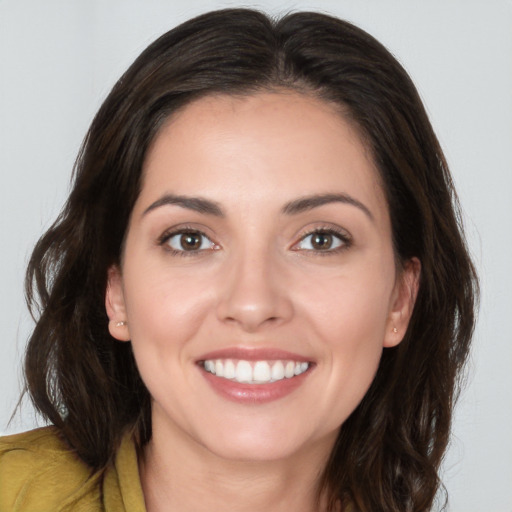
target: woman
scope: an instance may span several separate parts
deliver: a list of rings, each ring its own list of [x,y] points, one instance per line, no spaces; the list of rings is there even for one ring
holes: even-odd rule
[[[275,21],[252,10],[224,10],[203,15],[167,33],[146,49],[114,87],[92,124],[77,162],[74,187],[61,216],[35,247],[26,278],[30,305],[40,304],[40,316],[26,352],[26,384],[36,407],[54,427],[2,439],[0,446],[0,510],[210,510],[213,505],[220,510],[429,510],[439,487],[438,468],[447,444],[457,379],[467,356],[473,326],[476,280],[457,215],[457,203],[444,157],[413,84],[396,60],[372,37],[344,21],[314,13],[296,13]]]

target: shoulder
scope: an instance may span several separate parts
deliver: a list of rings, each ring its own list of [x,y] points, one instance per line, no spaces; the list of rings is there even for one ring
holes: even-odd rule
[[[78,457],[60,437],[56,428],[48,427],[0,438],[0,509],[18,512],[28,511],[33,512],[79,510],[98,510],[101,492],[98,475],[93,475],[90,468]]]

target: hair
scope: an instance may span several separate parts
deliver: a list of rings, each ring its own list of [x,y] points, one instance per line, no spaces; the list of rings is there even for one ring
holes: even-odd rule
[[[438,472],[449,438],[453,405],[459,391],[473,330],[478,287],[475,272],[466,248],[458,204],[448,167],[419,96],[407,73],[389,52],[369,34],[345,21],[315,12],[292,13],[275,20],[256,10],[228,9],[203,14],[162,35],[141,54],[115,85],[92,122],[76,161],[72,191],[58,219],[37,243],[29,263],[26,278],[27,303],[37,321],[27,349],[25,364],[26,386],[37,411],[56,427],[79,456],[96,471],[111,463],[124,432],[133,429],[141,447],[151,439],[151,398],[138,373],[130,343],[119,343],[110,336],[104,304],[108,268],[119,263],[130,214],[140,191],[144,158],[161,125],[178,110],[198,98],[216,94],[249,95],[264,91],[289,90],[313,96],[339,107],[342,115],[357,128],[377,167],[389,206],[395,255],[399,266],[415,256],[421,261],[421,280],[413,314],[403,341],[397,347],[385,349],[374,381],[361,403],[343,424],[318,488],[328,496],[329,510],[350,505],[359,511],[428,511],[442,485]]]

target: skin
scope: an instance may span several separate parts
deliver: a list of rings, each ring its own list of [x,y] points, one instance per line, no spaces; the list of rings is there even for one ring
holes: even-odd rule
[[[152,398],[153,437],[140,461],[141,478],[148,510],[210,510],[213,502],[220,510],[318,510],[315,498],[317,480],[333,446],[340,427],[364,396],[376,372],[383,349],[401,342],[411,315],[418,284],[419,262],[411,259],[397,274],[388,208],[376,169],[358,134],[331,105],[299,93],[273,92],[242,97],[216,96],[199,99],[171,118],[159,133],[146,158],[142,190],[131,214],[121,268],[110,268],[106,302],[112,336],[122,341],[131,341],[139,370]],[[230,347],[283,349],[306,357],[314,364],[302,385],[285,397],[262,404],[237,403],[218,394],[206,381],[196,361],[207,352]],[[222,209],[223,217],[173,204],[154,205],[165,193],[211,200]],[[351,197],[352,203],[333,201],[293,214],[282,212],[285,205],[304,197],[336,193]],[[162,235],[185,228],[203,232],[200,250],[182,251],[178,235],[162,244]],[[314,249],[310,233],[314,230],[335,230],[332,249]]]

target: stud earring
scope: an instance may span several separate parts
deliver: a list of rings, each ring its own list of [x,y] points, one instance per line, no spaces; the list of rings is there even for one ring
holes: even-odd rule
[[[398,331],[399,330],[395,327],[393,327],[393,333],[397,333]]]
[[[121,321],[116,323],[116,327],[120,327],[128,325],[127,324],[127,322],[125,321]]]

